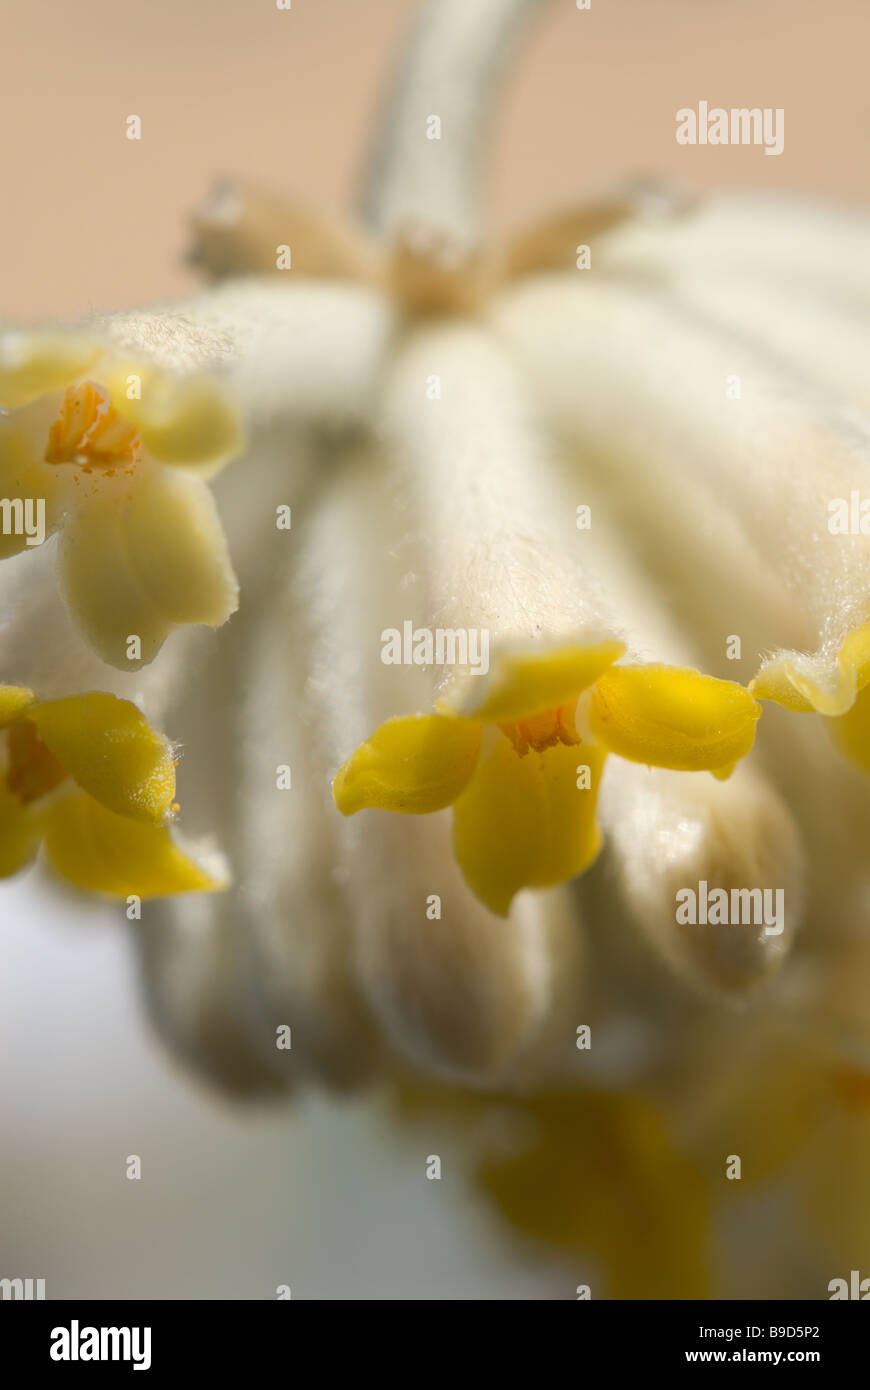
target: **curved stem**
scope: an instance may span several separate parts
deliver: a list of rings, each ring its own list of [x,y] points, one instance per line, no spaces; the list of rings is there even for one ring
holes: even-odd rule
[[[491,110],[491,97],[516,35],[533,9],[540,8],[543,0],[428,0],[414,27],[381,121],[362,196],[362,214],[372,230],[387,236],[398,228],[417,225],[465,244],[474,236],[480,192],[480,161]],[[427,124],[433,115],[441,119],[440,139],[427,134]]]

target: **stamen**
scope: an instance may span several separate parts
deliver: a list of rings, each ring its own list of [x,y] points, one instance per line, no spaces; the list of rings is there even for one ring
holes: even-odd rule
[[[89,380],[67,388],[59,417],[51,426],[44,460],[51,464],[75,463],[81,466],[84,472],[90,472],[96,466],[112,477],[117,467],[131,474],[139,453],[140,443],[137,431],[117,413],[104,389]]]
[[[576,704],[565,705],[519,720],[497,725],[501,732],[510,740],[519,756],[523,758],[531,749],[539,753],[558,744],[569,746],[578,744],[582,741],[575,727]]]

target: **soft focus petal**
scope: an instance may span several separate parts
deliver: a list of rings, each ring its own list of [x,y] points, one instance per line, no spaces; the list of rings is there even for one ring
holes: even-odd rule
[[[636,1096],[562,1092],[528,1102],[518,1113],[533,1123],[532,1137],[517,1154],[483,1161],[478,1177],[511,1228],[577,1256],[583,1254],[600,1261],[607,1278],[606,1290],[591,1282],[591,1298],[646,1299],[704,1298],[707,1294],[710,1226],[709,1195],[700,1170],[677,1148],[658,1110]]]
[[[166,464],[204,468],[207,473],[213,472],[229,459],[241,452],[244,444],[238,412],[230,400],[225,387],[216,380],[205,375],[176,378],[133,361],[114,366],[103,374],[116,409],[136,427],[144,446],[153,458]],[[139,378],[141,395],[128,399],[127,382],[131,375]]]
[[[477,772],[454,806],[454,844],[456,857],[472,890],[495,912],[504,916],[514,895],[524,887],[544,887],[563,882],[582,872],[596,857],[601,843],[594,813],[605,753],[591,743],[556,747],[520,758],[507,738],[498,733],[488,751],[484,751]],[[578,787],[578,768],[589,767],[589,787]]]
[[[123,670],[141,664],[128,656],[128,638],[133,634],[141,639],[141,663],[150,662],[174,625],[181,623],[222,624],[236,608],[238,591],[217,509],[207,485],[200,479],[150,468],[132,482],[128,491],[95,496],[65,529],[60,538],[59,557],[62,590],[69,607],[91,643],[106,662]]]
[[[72,485],[63,470],[48,466],[43,459],[48,430],[54,413],[52,404],[40,401],[36,406],[13,412],[10,416],[0,416],[0,559],[5,559],[23,551],[36,548],[40,529],[44,532],[43,539],[52,534],[59,524],[70,499]]]
[[[474,721],[446,716],[421,714],[393,718],[383,723],[340,769],[333,784],[333,793],[337,807],[345,816],[369,806],[411,814],[426,814],[452,804],[471,778],[478,760],[481,737],[481,726]]]
[[[84,373],[101,352],[96,340],[73,334],[13,332],[0,337],[0,409],[11,410],[28,404],[40,396],[64,387]]]
[[[224,873],[201,866],[174,843],[170,830],[115,814],[85,793],[80,792],[59,797],[44,813],[43,828],[46,853],[56,871],[81,889],[120,898],[135,894],[144,899],[178,893],[222,891],[228,884]]]
[[[866,772],[870,774],[870,687],[866,687],[860,691],[850,710],[845,714],[828,721],[828,728],[835,743],[846,756]]]
[[[0,879],[13,875],[30,862],[37,852],[42,830],[40,816],[29,807],[22,805],[19,799],[8,790],[4,780],[0,779]]]
[[[24,687],[8,685],[0,685],[0,728],[4,727],[15,719],[25,708],[33,703],[35,696],[32,691]]]
[[[175,766],[169,741],[154,731],[134,704],[100,691],[32,705],[26,715],[35,724],[45,745],[70,776],[105,808],[119,814],[159,825],[168,818],[175,793]]]

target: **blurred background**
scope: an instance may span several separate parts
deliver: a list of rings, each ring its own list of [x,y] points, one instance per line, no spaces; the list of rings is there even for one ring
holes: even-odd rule
[[[0,312],[4,317],[67,316],[136,304],[189,291],[196,281],[181,265],[186,214],[218,174],[237,174],[330,207],[350,207],[393,59],[416,0],[293,0],[289,11],[270,0],[84,0],[71,7],[52,0],[5,0],[0,10],[0,42],[7,58],[0,98],[0,149],[4,192],[0,239]],[[866,76],[870,15],[867,0],[593,0],[590,11],[578,11],[574,0],[551,0],[508,85],[491,161],[491,212],[495,225],[515,222],[628,173],[674,174],[701,187],[735,184],[797,190],[855,200],[870,198],[870,98]],[[784,107],[786,136],[783,155],[770,158],[754,147],[681,147],[674,142],[675,111],[702,99],[723,105]],[[124,119],[134,113],[142,119],[142,140],[127,140]]]
[[[48,1297],[273,1298],[280,1283],[302,1298],[571,1298],[584,1273],[575,1262],[512,1242],[467,1184],[455,1138],[387,1127],[378,1101],[307,1098],[279,1111],[238,1113],[199,1088],[169,1062],[144,1023],[129,943],[116,909],[68,897],[32,874],[0,887],[0,1277],[45,1278]],[[6,57],[0,97],[0,320],[64,318],[186,294],[198,283],[182,262],[186,215],[217,176],[237,174],[325,207],[352,207],[393,58],[416,5],[407,0],[295,0],[286,12],[268,0],[132,0],[5,0],[0,11],[0,47]],[[860,204],[870,201],[869,5],[856,0],[593,0],[590,11],[578,11],[573,0],[552,0],[509,81],[490,166],[489,210],[493,226],[512,225],[630,174],[672,175],[698,188],[736,186],[797,191]],[[679,147],[674,140],[675,111],[704,99],[712,104],[785,108],[785,151],[776,159],[753,147]],[[425,1180],[425,1155],[442,1155],[442,1182]],[[126,1158],[142,1158],[142,1181],[126,1180]],[[126,139],[126,117],[141,117],[142,140]]]

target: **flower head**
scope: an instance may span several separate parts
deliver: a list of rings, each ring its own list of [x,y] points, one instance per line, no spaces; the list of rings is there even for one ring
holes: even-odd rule
[[[722,1154],[743,1151],[748,1188],[786,1169],[809,1189],[839,1191],[837,1144],[848,1148],[851,1196],[868,1172],[867,823],[870,789],[802,712],[819,711],[852,761],[870,768],[870,551],[865,530],[828,525],[861,487],[869,455],[867,221],[763,200],[663,198],[651,219],[649,189],[620,189],[490,247],[470,227],[483,90],[499,67],[500,45],[533,0],[433,0],[422,17],[369,193],[366,231],[235,187],[198,215],[196,260],[223,283],[191,307],[107,322],[95,337],[8,338],[0,351],[0,476],[13,504],[43,498],[70,609],[105,660],[126,668],[131,632],[148,661],[174,623],[220,623],[235,606],[235,580],[203,479],[238,445],[230,392],[270,438],[279,468],[257,489],[247,467],[223,477],[237,563],[253,599],[202,662],[176,682],[181,729],[197,744],[199,813],[226,832],[239,866],[235,892],[167,902],[140,928],[150,1003],[180,1052],[237,1092],[281,1090],[310,1072],[339,1087],[410,1072],[464,1086],[469,1116],[485,1090],[531,1125],[531,1143],[482,1167],[484,1186],[516,1228],[597,1257],[618,1294],[707,1292],[709,1230],[718,1211],[733,1219],[742,1184],[722,1183]],[[170,751],[133,707],[104,693],[46,702],[6,687],[0,801],[9,873],[31,855],[39,835],[62,873],[100,891],[157,893],[218,886],[172,844]],[[379,659],[379,637],[399,619],[428,630],[487,633],[488,673]],[[274,479],[278,499],[297,510],[293,544],[272,567],[263,538]],[[737,920],[680,918],[677,901],[704,888],[738,907]],[[836,1201],[806,1207],[854,1248]],[[293,1021],[293,1055],[277,1056],[274,1029]],[[426,112],[440,111],[445,139],[425,141]],[[768,923],[765,893],[786,904]]]
[[[153,731],[134,704],[106,693],[95,692],[42,702],[24,687],[0,686],[0,737],[4,743],[0,776],[0,878],[14,874],[31,860],[42,842],[51,865],[66,879],[83,889],[122,898],[130,894],[146,897],[186,891],[213,891],[226,885],[220,874],[199,866],[173,839],[170,827],[178,808],[175,802],[175,760],[168,740]]]
[[[151,661],[174,625],[190,623],[222,624],[237,606],[237,586],[220,522],[206,480],[242,447],[238,414],[217,381],[203,375],[175,376],[144,355],[123,354],[106,339],[56,334],[10,334],[0,341],[0,490],[6,499],[0,558],[15,554],[34,542],[23,525],[15,526],[16,509],[41,508],[41,539],[57,531],[59,583],[75,621],[104,661],[123,670]]]
[[[443,697],[437,713],[393,718],[382,724],[339,770],[332,787],[338,809],[348,815],[367,807],[418,815],[454,806],[454,849],[469,885],[492,910],[504,914],[518,889],[555,885],[582,873],[595,859],[601,842],[594,811],[607,750],[648,765],[695,771],[706,769],[724,778],[752,746],[760,707],[742,687],[681,668],[614,666],[625,646],[613,640],[597,644],[503,652],[490,676],[470,679]],[[592,731],[581,737],[577,723]]]

